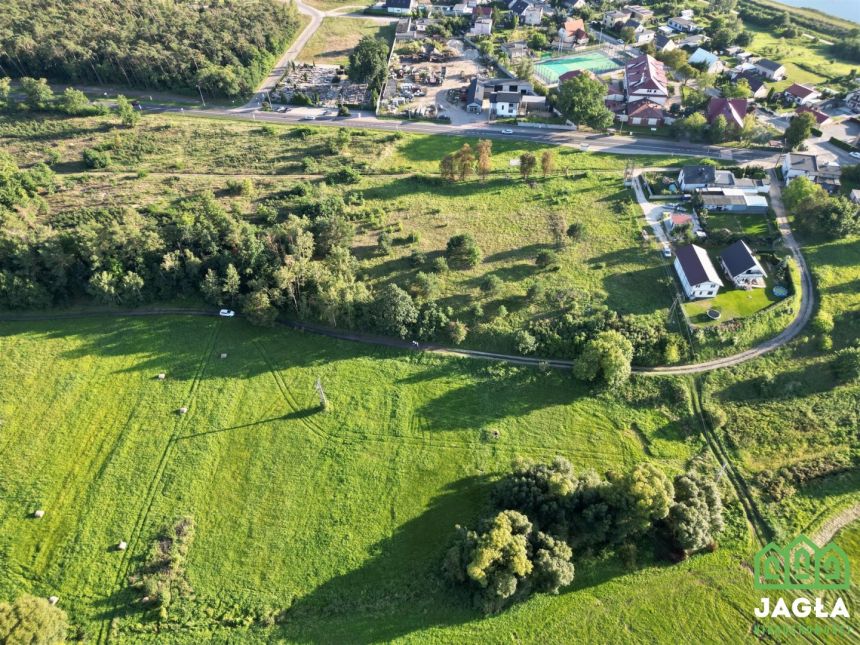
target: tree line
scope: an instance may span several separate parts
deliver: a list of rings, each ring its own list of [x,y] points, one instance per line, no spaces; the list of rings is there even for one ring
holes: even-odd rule
[[[716,538],[724,527],[721,493],[712,477],[696,468],[671,480],[654,464],[642,463],[624,473],[611,471],[602,476],[593,471],[575,472],[570,462],[561,456],[548,463],[515,461],[512,472],[501,479],[491,491],[491,514],[479,521],[475,529],[458,526],[443,562],[443,572],[447,580],[468,590],[472,595],[475,606],[486,613],[496,613],[536,592],[556,593],[573,582],[575,576],[574,553],[616,552],[630,565],[635,564],[637,545],[647,534],[666,545],[676,561],[700,550],[716,548]]]
[[[297,13],[292,4],[269,0],[213,0],[204,4],[188,0],[161,2],[157,0],[66,0],[60,3],[49,0],[7,0],[0,15],[0,74],[16,78],[45,76],[53,81],[76,83],[117,83],[136,88],[158,90],[192,90],[199,86],[202,91],[219,96],[238,96],[254,90],[299,28]]]

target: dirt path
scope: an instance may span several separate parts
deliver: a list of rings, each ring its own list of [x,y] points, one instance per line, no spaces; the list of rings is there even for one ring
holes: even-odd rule
[[[819,547],[823,546],[829,542],[839,530],[860,519],[860,504],[855,504],[836,515],[828,519],[811,538]]]

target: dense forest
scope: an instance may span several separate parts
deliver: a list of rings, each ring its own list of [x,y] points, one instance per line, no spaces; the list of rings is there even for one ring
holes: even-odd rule
[[[139,88],[169,90],[193,89],[198,85],[212,95],[237,96],[254,89],[299,27],[297,13],[291,3],[274,0],[212,0],[202,3],[191,0],[82,0],[5,0],[0,17],[0,75],[15,77],[46,77],[50,80],[80,83],[117,83]]]

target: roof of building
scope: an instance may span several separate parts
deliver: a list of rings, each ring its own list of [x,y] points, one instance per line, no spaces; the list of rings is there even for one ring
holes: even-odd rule
[[[625,75],[628,94],[644,89],[655,90],[659,93],[668,95],[667,78],[664,64],[647,54],[643,54],[629,61],[625,67]]]
[[[725,266],[728,272],[733,278],[752,268],[756,267],[761,268],[748,245],[743,240],[739,240],[727,248],[720,254],[720,258]]]
[[[484,86],[479,82],[477,76],[470,81],[466,96],[466,104],[468,105],[476,103],[482,103],[484,96]]]
[[[759,67],[766,69],[770,71],[776,71],[783,67],[782,64],[768,59],[762,58],[755,62],[754,64]]]
[[[578,69],[576,70],[572,70],[564,73],[559,76],[558,79],[559,84],[569,80],[571,80],[580,76],[587,76],[592,79],[596,78],[593,72],[589,70],[585,69]]]
[[[852,189],[849,196],[851,200],[852,201],[856,203],[860,202],[860,189]]]
[[[744,71],[735,78],[735,83],[741,79],[746,79],[753,93],[757,92],[761,87],[765,86],[765,80],[758,74],[751,71]]]
[[[627,110],[627,115],[631,118],[654,119],[663,119],[665,116],[662,106],[647,99],[631,103],[628,103]]]
[[[697,27],[696,23],[691,20],[678,16],[679,17],[674,17],[669,20],[678,25],[689,28],[692,27]]]
[[[709,101],[706,113],[706,118],[709,124],[714,122],[719,116],[723,116],[729,125],[734,125],[742,128],[744,119],[748,110],[748,103],[746,99],[730,99],[719,97],[712,97]]]
[[[812,155],[797,153],[786,153],[785,158],[790,170],[795,170],[814,173],[818,172],[818,161],[816,156]]]
[[[525,0],[518,0],[510,7],[511,11],[517,14],[522,14],[532,6]]]
[[[794,83],[786,89],[784,93],[803,99],[818,93],[815,88],[796,83]]]
[[[573,35],[578,31],[585,31],[585,27],[584,22],[581,18],[568,18],[565,22],[563,27],[569,36]]]
[[[664,48],[670,43],[675,43],[669,37],[662,33],[656,35],[654,43],[655,43],[655,47],[659,50]]]
[[[702,48],[698,48],[689,58],[688,61],[691,64],[706,64],[709,66],[714,64],[719,61],[719,57],[712,53]]]
[[[385,5],[387,7],[407,9],[412,6],[413,0],[386,0]]]
[[[691,286],[705,282],[712,282],[722,286],[722,282],[705,250],[700,247],[692,245],[683,246],[676,249],[676,258],[689,283]]]
[[[639,28],[642,27],[642,23],[639,21],[635,19],[632,18],[627,20],[624,26],[626,27],[633,28],[634,30]]]
[[[829,115],[822,111],[808,106],[801,106],[796,109],[796,113],[800,114],[806,112],[812,114],[816,121],[819,125],[823,124],[831,118]]]
[[[490,103],[520,103],[522,98],[521,94],[517,92],[496,92],[490,95]]]
[[[693,185],[704,184],[713,184],[716,180],[716,167],[709,165],[687,165],[682,168],[682,172],[684,176],[684,183]]]
[[[680,226],[684,225],[688,223],[692,223],[692,216],[688,214],[684,213],[673,213],[669,216],[673,226]]]

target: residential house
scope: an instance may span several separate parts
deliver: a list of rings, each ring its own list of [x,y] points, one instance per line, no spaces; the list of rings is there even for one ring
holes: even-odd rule
[[[684,213],[665,211],[662,222],[664,227],[668,233],[672,233],[677,228],[688,225],[692,227],[693,223],[693,220],[691,215]]]
[[[528,81],[517,79],[480,79],[476,77],[471,79],[465,93],[464,102],[467,112],[480,113],[488,106],[491,113],[500,116],[516,116],[525,112],[545,109],[545,97],[534,97],[534,86]],[[523,98],[514,99],[515,95]]]
[[[677,248],[674,266],[685,293],[689,299],[708,298],[716,296],[723,283],[718,274],[706,251],[700,247],[693,244]]]
[[[722,61],[713,53],[699,47],[688,59],[689,63],[703,69],[708,73],[714,74],[722,72],[725,67]]]
[[[635,36],[634,40],[631,44],[636,47],[639,47],[645,45],[654,41],[656,35],[655,30],[645,29],[641,31],[634,34]]]
[[[767,285],[764,279],[768,276],[744,240],[738,240],[723,251],[720,255],[720,263],[727,277],[739,288],[763,288]]]
[[[693,20],[695,14],[694,10],[690,9],[685,9],[680,12],[680,17],[685,19],[688,20]]]
[[[813,87],[796,83],[794,83],[786,89],[783,93],[785,100],[799,106],[808,106],[818,101],[822,95]]]
[[[671,39],[662,33],[655,34],[654,44],[656,52],[661,53],[670,52],[677,48],[676,43]]]
[[[701,193],[704,208],[710,211],[740,212],[754,214],[765,214],[769,208],[767,198],[762,195],[753,194],[737,188],[724,188],[717,190],[713,190]]]
[[[588,7],[588,3],[584,0],[566,0],[563,4],[571,9],[578,10],[584,9],[584,8]]]
[[[677,46],[688,49],[698,49],[711,40],[708,37],[702,34],[697,34],[695,35],[688,36],[677,42]]]
[[[489,101],[490,103],[490,110],[493,115],[500,118],[522,116],[531,112],[542,112],[546,111],[546,97],[533,95],[524,95],[517,92],[495,92],[490,95]]]
[[[499,78],[497,79],[487,79],[482,81],[482,85],[490,92],[514,92],[523,95],[534,94],[534,87],[532,83],[526,80],[505,78]]]
[[[414,9],[416,8],[417,4],[416,0],[385,0],[385,8],[388,14],[411,14]]]
[[[838,163],[820,162],[815,155],[790,152],[783,157],[782,170],[783,178],[787,184],[797,177],[804,176],[818,184],[831,193],[837,192],[841,184],[840,180],[841,168]]]
[[[649,100],[641,100],[627,105],[626,118],[622,120],[632,125],[661,126],[666,122],[666,115],[661,105]]]
[[[806,112],[812,114],[818,126],[829,124],[831,121],[831,117],[823,111],[814,108],[807,105],[796,108],[796,114],[800,114]]]
[[[698,25],[690,19],[684,18],[679,16],[679,17],[670,18],[667,22],[668,26],[674,30],[683,33],[690,33],[690,34],[698,32],[700,29]]]
[[[493,22],[491,18],[478,18],[474,23],[469,32],[470,35],[477,36],[489,36],[492,32]]]
[[[849,197],[850,199],[853,203],[860,204],[860,189],[854,189],[850,192]]]
[[[642,23],[647,22],[653,18],[654,12],[646,7],[639,5],[626,5],[622,8],[631,14],[631,17]]]
[[[484,97],[484,86],[480,83],[478,78],[476,77],[470,81],[466,94],[465,101],[466,111],[472,113],[481,113],[483,109]]]
[[[521,24],[533,26],[540,25],[546,8],[543,4],[533,4],[525,0],[514,0],[509,4],[509,8],[515,16],[518,16]]]
[[[766,78],[772,81],[779,81],[786,77],[786,72],[785,67],[781,64],[768,59],[761,58],[753,63],[757,71]]]
[[[451,13],[456,16],[462,16],[473,15],[474,7],[466,3],[458,3],[452,6],[450,12]]]
[[[589,38],[584,22],[581,18],[568,18],[562,27],[558,31],[558,35],[560,40],[563,45],[572,46],[586,44]]]
[[[706,112],[706,118],[709,124],[712,124],[719,116],[723,116],[729,126],[733,126],[739,129],[743,127],[743,122],[748,110],[748,101],[745,99],[730,99],[719,97],[712,97],[709,101]]]
[[[629,61],[625,66],[623,83],[628,104],[644,99],[660,105],[665,104],[669,96],[667,75],[664,64],[647,54],[643,54]]]
[[[613,10],[605,13],[602,20],[603,26],[607,28],[620,28],[631,18],[632,14],[628,11]]]
[[[860,113],[860,90],[856,90],[846,95],[845,100],[846,106],[850,109],[855,113]]]
[[[722,193],[727,190],[737,190],[750,194],[765,194],[769,192],[770,184],[768,179],[759,180],[747,178],[736,178],[731,171],[717,169],[713,166],[707,165],[688,165],[681,168],[678,178],[678,183],[684,193],[689,193],[694,191]]]
[[[567,81],[571,80],[580,76],[586,76],[592,79],[598,78],[590,70],[582,69],[568,71],[562,74],[558,77],[558,81],[559,85]],[[623,100],[623,96],[622,94],[621,100]]]
[[[755,99],[762,99],[766,97],[768,93],[768,88],[763,78],[758,74],[753,71],[745,71],[735,75],[733,79],[734,83],[738,82],[742,79],[746,80],[750,88],[752,94],[751,97]]]

